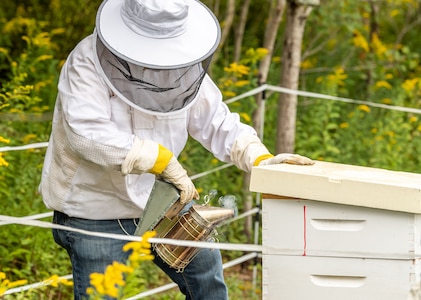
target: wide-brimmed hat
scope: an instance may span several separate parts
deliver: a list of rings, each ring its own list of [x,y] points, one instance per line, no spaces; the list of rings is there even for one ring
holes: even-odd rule
[[[203,61],[214,53],[220,40],[220,29],[218,21],[212,12],[201,2],[194,0],[105,0],[101,5],[97,13],[96,26],[98,36],[107,48],[116,55],[129,62],[151,68],[164,69],[172,69],[191,65]]]

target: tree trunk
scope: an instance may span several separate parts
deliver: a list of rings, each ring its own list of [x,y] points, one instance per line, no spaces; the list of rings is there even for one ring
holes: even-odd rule
[[[271,2],[274,7],[271,7],[267,25],[265,31],[263,47],[269,50],[268,55],[262,59],[259,66],[258,77],[259,85],[266,82],[269,70],[270,64],[273,54],[273,50],[280,23],[283,15],[286,3],[286,0],[278,0],[275,2]],[[253,123],[254,127],[259,134],[261,139],[264,137],[262,132],[263,128],[262,123],[262,105],[263,98],[261,93],[256,96],[257,109],[253,112]],[[243,191],[245,211],[247,211],[253,208],[254,200],[251,193],[249,191],[250,174],[246,173],[245,172],[243,182]],[[252,236],[253,229],[252,216],[247,216],[245,222],[245,234],[249,243],[252,243],[253,235]]]
[[[281,61],[282,66],[280,86],[296,90],[298,86],[301,58],[301,48],[305,25],[307,18],[312,10],[313,6],[299,4],[295,1],[289,0],[288,4],[283,52]],[[276,149],[276,153],[290,153],[294,152],[295,142],[295,133],[297,96],[288,94],[280,94],[278,105],[278,119]]]
[[[268,22],[265,31],[263,46],[265,48],[269,51],[267,56],[262,59],[259,66],[258,75],[258,84],[260,85],[266,83],[266,82],[270,67],[270,63],[272,59],[273,55],[273,50],[276,39],[278,32],[279,26],[283,16],[286,4],[286,0],[277,0],[276,3],[271,2],[272,5],[275,5],[269,11],[270,14],[268,18]],[[262,128],[260,128],[262,122],[261,118],[262,112],[261,113],[262,94],[258,94],[256,97],[257,108],[254,113],[253,118],[253,122],[254,126],[258,133],[262,132]]]
[[[236,22],[235,31],[234,52],[234,61],[237,62],[240,60],[241,56],[243,39],[244,39],[244,34],[247,21],[247,19],[250,3],[251,0],[244,0],[244,1],[240,6],[240,14],[238,22]]]
[[[226,13],[223,21],[219,22],[224,25],[222,26],[221,27],[221,39],[218,47],[213,56],[209,70],[212,70],[212,65],[217,61],[219,54],[225,43],[229,35],[233,22],[235,14],[235,0],[228,0]]]

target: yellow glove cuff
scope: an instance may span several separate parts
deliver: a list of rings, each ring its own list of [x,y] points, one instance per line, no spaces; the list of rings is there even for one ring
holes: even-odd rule
[[[173,153],[169,150],[160,144],[158,146],[158,155],[154,165],[150,171],[148,172],[155,174],[155,175],[160,174],[163,172],[168,165],[170,161],[173,156]]]
[[[274,155],[270,154],[263,154],[265,155],[258,156],[253,164],[253,166],[257,166],[261,163],[260,162],[266,159],[268,159],[272,157],[274,157]]]

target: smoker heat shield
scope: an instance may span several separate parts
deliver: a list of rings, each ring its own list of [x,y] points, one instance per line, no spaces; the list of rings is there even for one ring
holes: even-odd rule
[[[178,190],[171,184],[160,180],[156,180],[153,187],[149,198],[136,230],[134,235],[141,236],[147,231],[152,231],[158,222],[166,215],[171,215],[173,216],[179,213],[183,207],[183,205],[175,205],[180,196]]]

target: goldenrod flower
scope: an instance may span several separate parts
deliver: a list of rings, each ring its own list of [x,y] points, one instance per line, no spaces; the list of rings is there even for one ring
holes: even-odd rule
[[[383,98],[381,101],[382,103],[387,104],[392,104],[392,100],[389,98]]]
[[[381,80],[383,81],[377,81],[375,85],[376,88],[380,88],[383,87],[387,89],[392,89],[392,86],[387,81]]]
[[[250,116],[246,113],[245,112],[241,112],[243,113],[240,113],[240,115],[246,122],[250,122],[251,120]]]
[[[36,135],[35,134],[28,134],[24,136],[22,140],[24,141],[22,142],[26,144],[29,143],[32,139],[33,141],[36,137]]]
[[[361,48],[366,52],[369,52],[369,45],[367,41],[363,35],[362,35],[360,31],[354,29],[353,36],[354,34],[353,41],[354,46]]]
[[[387,49],[381,41],[378,36],[377,33],[373,33],[372,39],[371,43],[376,55],[379,57],[383,55],[387,50]]]
[[[421,78],[414,78],[412,79],[408,79],[404,81],[405,82],[401,85],[403,89],[408,92],[412,92],[417,86],[421,81]]]
[[[3,155],[0,151],[0,167],[3,166],[7,167],[9,164],[3,157]]]
[[[62,284],[70,286],[73,285],[73,282],[66,279],[58,276],[59,275],[54,274],[49,278],[43,281],[44,284],[49,285],[54,287],[58,287],[58,286],[61,282]]]
[[[412,116],[409,118],[409,122],[412,123],[414,123],[418,121],[418,118],[416,116]]]
[[[131,273],[134,271],[132,267],[116,262],[113,262],[113,264],[108,266],[107,267],[104,274],[98,273],[94,273],[90,274],[90,283],[93,288],[88,288],[87,292],[91,294],[97,293],[101,295],[104,295],[112,297],[117,298],[119,293],[119,288],[125,286],[124,274]],[[94,292],[93,287],[95,290]]]
[[[222,91],[222,93],[225,99],[226,98],[231,98],[236,96],[237,94],[235,92],[231,91]]]
[[[329,83],[331,83],[335,84],[339,86],[343,86],[345,85],[344,81],[348,76],[348,75],[344,73],[344,69],[341,67],[337,67],[336,69],[335,67],[334,73],[327,76],[327,79]]]
[[[345,122],[342,123],[338,126],[343,129],[346,128],[350,127],[349,126],[349,123]]]
[[[0,272],[0,296],[4,295],[5,292],[9,289],[26,284],[28,282],[27,280],[23,280],[11,281],[6,278],[6,274],[4,272]]]
[[[135,267],[138,265],[139,261],[148,260],[153,260],[154,256],[151,253],[151,245],[148,240],[150,238],[156,235],[156,231],[147,231],[142,237],[142,241],[138,242],[130,242],[124,245],[122,250],[126,252],[131,250],[132,251],[129,257],[129,263]]]
[[[10,140],[5,138],[1,136],[0,137],[0,142],[7,143],[7,144],[10,143]]]
[[[247,66],[240,64],[238,64],[234,62],[235,63],[231,63],[229,67],[225,67],[224,70],[229,73],[235,74],[239,77],[241,77],[243,75],[248,75],[250,70],[251,69]]]
[[[371,111],[369,107],[370,106],[368,106],[364,104],[360,105],[358,107],[359,110],[367,112],[367,113]]]
[[[234,86],[238,87],[242,87],[247,85],[251,83],[250,82],[249,80],[238,80],[240,81],[236,81],[234,85]]]

